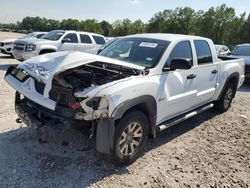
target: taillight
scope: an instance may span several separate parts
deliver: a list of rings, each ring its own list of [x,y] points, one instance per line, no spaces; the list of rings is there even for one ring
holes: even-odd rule
[[[76,103],[71,104],[71,108],[74,110],[76,110],[80,108],[81,106],[79,102],[74,102]]]

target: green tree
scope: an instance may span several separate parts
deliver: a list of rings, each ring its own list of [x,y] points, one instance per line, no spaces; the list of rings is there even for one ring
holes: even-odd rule
[[[212,7],[199,18],[197,19],[199,20],[197,26],[199,28],[196,34],[210,38],[216,43],[223,44],[227,44],[231,42],[229,42],[230,34],[233,30],[232,25],[236,20],[237,19],[234,8],[226,7],[225,3],[219,7],[216,8]]]
[[[239,38],[241,43],[250,43],[250,15],[249,13],[247,20],[246,19],[243,23],[242,20],[241,20],[240,24],[241,22],[242,26],[238,36],[234,36]]]
[[[92,19],[86,19],[88,20],[81,21],[79,26],[79,30],[88,32],[92,32],[96,33],[103,34],[103,30],[101,24],[96,21],[98,20]]]

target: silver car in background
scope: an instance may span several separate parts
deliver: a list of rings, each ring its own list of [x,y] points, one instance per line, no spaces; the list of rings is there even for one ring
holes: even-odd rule
[[[246,81],[250,81],[250,44],[240,44],[239,46],[238,44],[232,52],[230,56],[231,57],[239,58],[243,58],[245,61],[245,79]]]
[[[218,56],[226,56],[231,52],[229,48],[227,46],[223,45],[221,45],[215,44],[216,52]]]

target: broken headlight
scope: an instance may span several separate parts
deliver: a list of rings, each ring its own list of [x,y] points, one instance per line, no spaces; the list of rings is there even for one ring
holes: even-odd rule
[[[91,99],[86,102],[86,105],[92,108],[94,109],[92,110],[97,110],[101,99],[101,97],[95,97]]]
[[[104,96],[105,97],[94,97],[86,102],[86,105],[92,108],[94,109],[92,110],[103,109],[107,109],[109,105],[109,103],[108,99]]]

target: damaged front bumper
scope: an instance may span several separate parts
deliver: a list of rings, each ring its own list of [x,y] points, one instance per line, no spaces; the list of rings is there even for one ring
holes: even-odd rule
[[[98,97],[97,96],[84,98],[80,103],[82,109],[73,109],[68,106],[58,105],[56,101],[49,98],[45,98],[42,94],[42,92],[38,92],[34,78],[30,77],[14,67],[11,67],[7,72],[4,79],[16,90],[15,109],[17,114],[21,121],[25,123],[27,126],[36,130],[40,139],[47,141],[50,140],[50,132],[53,130],[64,130],[73,126],[90,128],[91,134],[96,135],[96,148],[98,152],[107,154],[111,152],[113,145],[113,141],[115,125],[113,118],[110,118],[109,113],[110,101],[108,96]],[[96,98],[99,98],[96,103]]]
[[[62,126],[74,125],[78,125],[85,126],[90,125],[90,121],[80,121],[75,119],[75,116],[76,112],[70,109],[61,107],[57,107],[56,111],[53,111],[46,108],[26,98],[21,98],[21,94],[18,92],[16,92],[15,101],[15,109],[18,116],[27,126],[32,128],[37,129],[43,126],[51,126],[56,124],[60,124],[62,128]]]
[[[33,102],[28,99],[24,98],[21,99],[21,94],[16,91],[15,104],[15,109],[18,116],[24,124],[25,124],[29,127],[37,131],[38,137],[40,139],[43,141],[49,141],[55,138],[54,134],[51,133],[59,130],[59,134],[69,127],[81,127],[79,126],[91,127],[91,121],[87,121],[83,120],[81,121],[74,119],[75,113],[66,109],[61,109],[61,111],[57,112],[52,111],[41,106]],[[96,150],[101,153],[106,154],[110,153],[113,147],[113,141],[114,137],[115,125],[114,119],[103,119],[97,121],[96,130]]]

